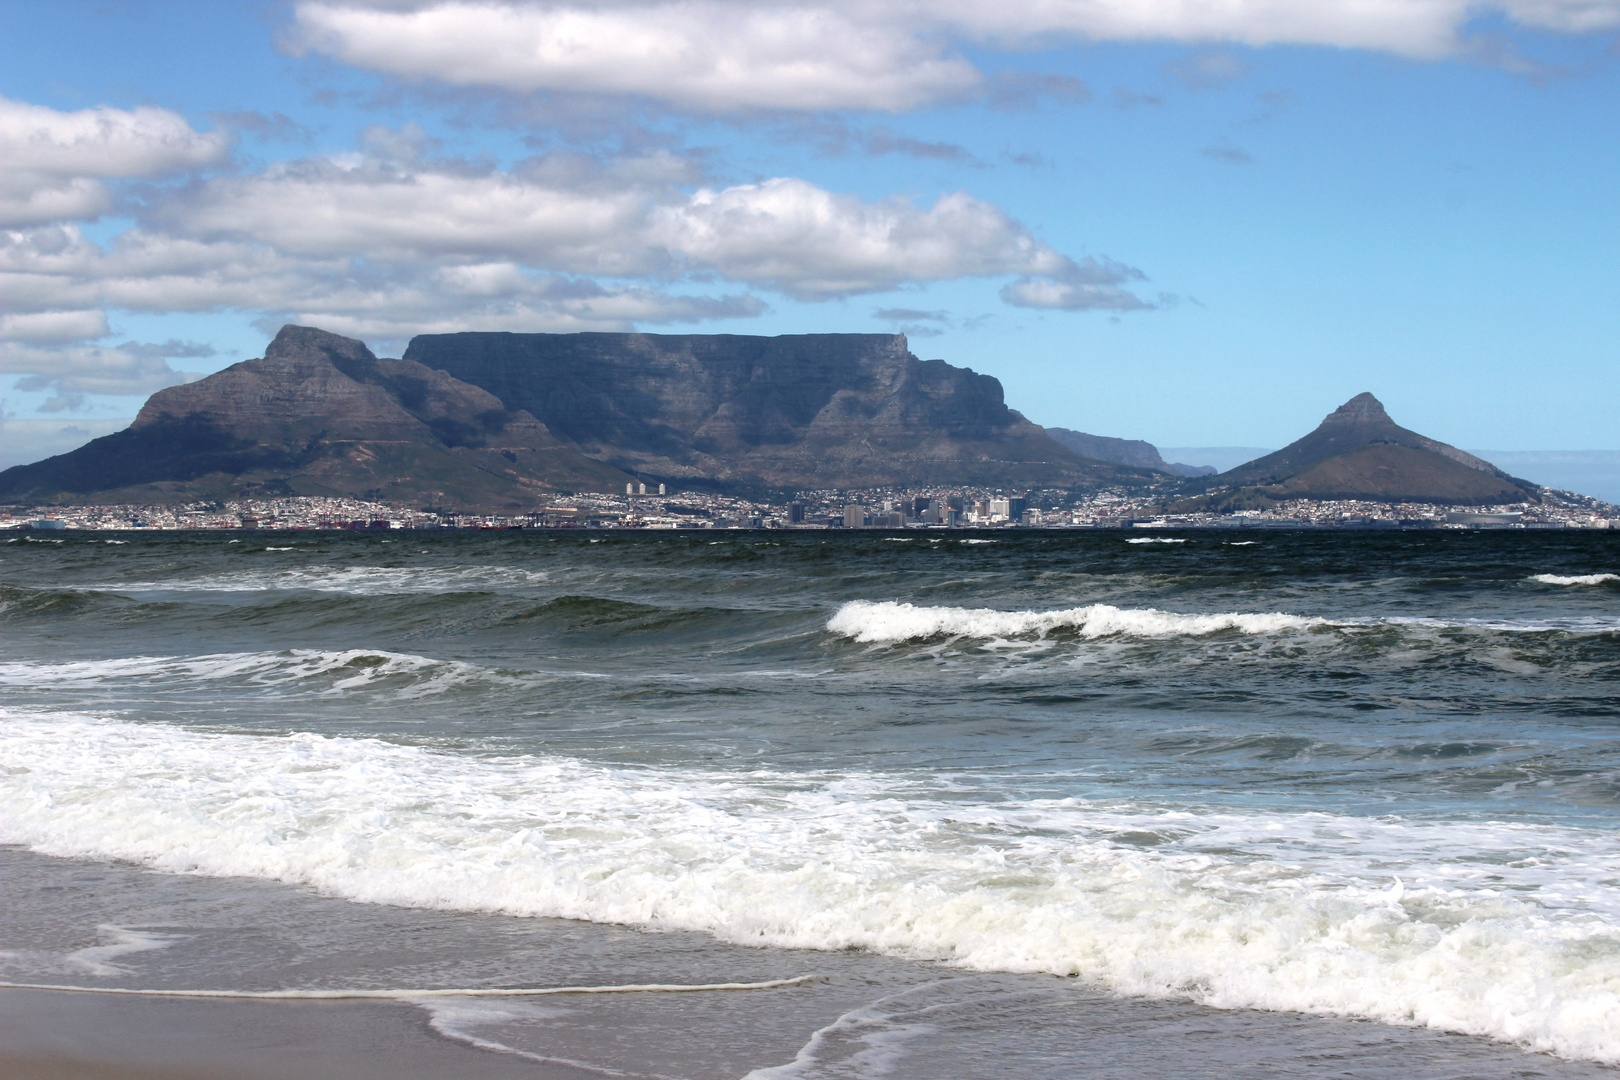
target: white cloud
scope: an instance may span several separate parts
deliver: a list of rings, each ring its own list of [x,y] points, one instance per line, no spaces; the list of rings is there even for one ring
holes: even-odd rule
[[[184,382],[193,376],[173,370],[164,358],[144,355],[118,348],[101,348],[85,346],[43,347],[8,342],[0,344],[0,372],[24,375],[15,384],[18,389],[29,391],[48,391],[52,395],[41,408],[45,413],[81,408],[88,394],[117,395],[146,395],[168,386]]]
[[[902,110],[994,89],[952,46],[959,43],[1015,48],[1066,41],[1162,41],[1194,44],[1309,45],[1373,50],[1430,59],[1466,53],[1469,23],[1495,13],[1525,26],[1574,34],[1620,28],[1620,0],[1030,0],[831,0],[771,3],[766,0],[671,0],[550,3],[521,0],[309,0],[294,8],[295,43],[360,67],[410,79],[520,93],[543,91],[627,96],[655,100],[677,108],[726,113],[753,110]]]
[[[128,110],[97,108],[65,112],[0,97],[0,226],[28,225],[60,220],[95,218],[109,208],[110,198],[104,179],[154,177],[218,162],[228,147],[224,135],[195,132],[179,114],[151,107]]]
[[[696,0],[633,6],[506,4],[454,1],[401,10],[318,2],[298,4],[295,14],[299,43],[357,66],[410,78],[429,78],[453,85],[497,87],[509,91],[562,91],[649,97],[700,110],[726,112],[766,109],[872,109],[895,112],[974,89],[981,78],[967,61],[944,54],[932,43],[832,6],[741,4]]]
[[[471,173],[442,164],[408,167],[369,160],[299,162],[254,176],[212,178],[164,204],[155,216],[172,233],[208,243],[263,245],[282,255],[326,260],[360,256],[370,260],[511,265],[551,274],[668,278],[697,274],[812,299],[889,290],[903,285],[964,277],[1058,274],[1070,263],[993,205],[959,193],[942,196],[926,209],[902,199],[868,202],[789,177],[690,193],[676,183],[688,172],[678,159],[655,155],[599,167],[573,155],[536,159],[508,172]]]
[[[98,310],[71,310],[67,311],[49,311],[19,314],[0,314],[0,340],[33,343],[74,342],[103,337],[109,332],[105,312]]]
[[[621,330],[648,323],[681,323],[759,315],[766,306],[752,295],[680,295],[641,285],[604,285],[588,279],[538,272],[510,261],[368,260],[360,264],[346,253],[328,257],[291,255],[249,240],[201,240],[135,228],[104,249],[67,226],[0,233],[0,294],[17,311],[6,325],[41,332],[54,326],[65,340],[71,319],[50,320],[64,304],[155,313],[229,309],[265,313],[270,322],[293,321],[311,323],[385,344],[402,342],[415,333],[470,329],[541,331]],[[105,324],[84,317],[77,328],[105,334]],[[46,351],[14,352],[15,358],[47,358]],[[24,371],[13,363],[0,371]],[[120,347],[132,355],[143,350]]]
[[[1068,261],[992,205],[959,193],[943,196],[925,211],[902,199],[871,203],[825,191],[799,179],[779,178],[757,184],[741,185],[715,192],[701,191],[683,203],[658,208],[652,215],[650,236],[692,266],[711,269],[725,277],[807,298],[823,298],[889,290],[904,284],[977,276],[1060,272]]]
[[[427,157],[430,143],[414,133],[369,132],[361,154],[282,162],[260,173],[205,175],[183,188],[151,191],[137,208],[142,223],[100,245],[70,222],[0,231],[0,362],[0,371],[25,376],[19,386],[53,391],[52,408],[73,408],[89,393],[144,393],[184,378],[168,362],[186,353],[141,344],[99,348],[110,309],[146,312],[244,311],[271,325],[295,320],[362,337],[387,350],[417,333],[475,329],[530,331],[606,330],[756,316],[767,308],[751,289],[822,300],[968,277],[1017,277],[1008,301],[1032,306],[1124,309],[1146,306],[1126,289],[1133,272],[1112,263],[1074,263],[993,205],[958,192],[923,203],[901,198],[868,201],[791,178],[694,190],[693,164],[668,153],[605,159],[550,153],[502,170]]]

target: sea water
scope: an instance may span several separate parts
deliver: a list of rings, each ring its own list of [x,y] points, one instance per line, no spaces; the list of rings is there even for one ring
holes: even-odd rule
[[[1594,532],[1007,531],[19,534],[0,546],[0,981],[16,984],[285,994],[382,988],[417,1003],[438,1033],[492,1050],[619,1075],[689,1077],[1263,1076],[1598,1075],[1620,1061],[1620,535]],[[425,998],[412,990],[774,983],[754,990]]]

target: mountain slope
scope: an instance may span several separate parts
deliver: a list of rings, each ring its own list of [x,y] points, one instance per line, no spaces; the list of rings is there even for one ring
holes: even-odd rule
[[[1207,466],[1193,466],[1165,461],[1159,449],[1145,440],[1133,440],[1093,435],[1065,428],[1047,426],[1044,430],[1055,440],[1085,457],[1159,471],[1181,476],[1199,476],[1213,474],[1216,470]]]
[[[418,336],[404,356],[491,392],[509,407],[526,411],[589,456],[651,480],[720,487],[835,488],[942,483],[1021,487],[1153,482],[1149,470],[1090,460],[1061,445],[1005,404],[998,380],[936,360],[923,361],[911,354],[902,335],[815,334],[772,337],[717,335],[459,333]]]
[[[313,328],[286,326],[260,359],[244,361],[195,383],[169,388],[152,396],[129,429],[96,440],[70,453],[0,472],[0,502],[171,502],[195,499],[288,494],[362,496],[412,504],[497,509],[527,509],[538,495],[562,486],[612,487],[624,481],[624,475],[567,447],[529,414],[510,410],[488,392],[411,361],[378,359],[360,342]]]
[[[1395,424],[1373,394],[1363,392],[1327,416],[1315,430],[1282,449],[1202,481],[1190,481],[1185,491],[1225,489],[1199,499],[1200,509],[1251,508],[1286,499],[1332,499],[1474,505],[1540,501],[1537,486],[1515,478],[1479,458]]]

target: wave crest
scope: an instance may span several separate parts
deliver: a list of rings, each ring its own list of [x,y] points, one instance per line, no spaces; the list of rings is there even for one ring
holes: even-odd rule
[[[1256,634],[1309,629],[1327,621],[1280,613],[1224,613],[1193,615],[1150,609],[1127,609],[1101,604],[1048,611],[1001,611],[993,609],[918,606],[910,603],[854,601],[847,603],[826,623],[829,631],[861,643],[890,643],[936,637],[997,638],[1045,634],[1069,629],[1088,639],[1112,636],[1150,637],[1201,636],[1227,631]]]
[[[1565,586],[1591,586],[1612,583],[1620,583],[1620,574],[1610,573],[1599,573],[1584,575],[1569,576],[1546,573],[1533,575],[1530,580],[1545,584]]]

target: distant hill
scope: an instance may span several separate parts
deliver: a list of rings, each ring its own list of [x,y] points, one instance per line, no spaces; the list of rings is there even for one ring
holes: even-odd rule
[[[528,334],[470,332],[416,337],[404,357],[487,390],[513,409],[525,410],[583,454],[645,479],[721,489],[804,489],[949,484],[1013,487],[1064,487],[1151,483],[1156,477],[1147,469],[1089,459],[1060,444],[1005,403],[1001,383],[992,377],[911,354],[904,335],[848,334],[757,336],[604,333]]]
[[[562,486],[610,489],[627,479],[623,473],[567,447],[529,414],[507,408],[488,392],[411,361],[378,359],[359,341],[307,327],[286,326],[259,359],[245,361],[199,381],[153,394],[129,429],[96,439],[75,451],[0,472],[0,502],[163,503],[234,497],[269,497],[292,494],[361,496],[405,504],[526,510],[538,495]]]
[[[1545,487],[1568,490],[1612,503],[1620,503],[1620,450],[1528,451],[1475,451],[1470,452]]]
[[[1540,500],[1539,489],[1464,451],[1396,425],[1373,394],[1363,392],[1327,416],[1314,431],[1282,449],[1201,481],[1189,481],[1185,490],[1210,492],[1197,500],[1198,507],[1214,510],[1254,508],[1289,499],[1356,499],[1389,502],[1418,502],[1455,505],[1499,504]]]
[[[1060,427],[1045,427],[1045,431],[1055,440],[1085,457],[1159,471],[1180,476],[1200,476],[1212,474],[1219,471],[1210,466],[1197,466],[1166,462],[1157,447],[1145,441],[1093,435]]]
[[[910,354],[903,336],[838,334],[782,336],[471,333],[417,337],[403,359],[379,359],[361,342],[308,327],[286,326],[259,358],[152,396],[131,426],[65,454],[0,472],[0,503],[155,503],[283,495],[348,495],[411,505],[498,511],[530,509],[539,495],[560,490],[616,491],[630,479],[723,490],[798,489],[949,484],[1018,487],[1153,483],[1154,471],[1083,458],[1007,407],[996,379]]]
[[[1218,473],[1235,467],[1271,453],[1274,448],[1266,447],[1217,446],[1213,447],[1159,447],[1160,453],[1168,460],[1205,463]]]

